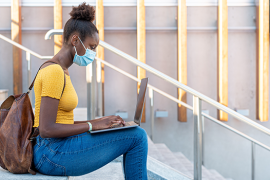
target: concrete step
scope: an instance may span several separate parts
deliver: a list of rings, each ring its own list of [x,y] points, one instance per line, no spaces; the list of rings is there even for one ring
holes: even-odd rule
[[[123,168],[123,156],[121,155],[112,162],[111,162],[97,170],[87,174],[80,176],[53,176],[45,175],[38,173],[36,175],[26,174],[13,174],[1,168],[0,169],[0,179],[11,180],[89,180],[87,179],[96,180],[122,180],[124,179]],[[148,155],[147,162],[147,175],[149,180],[162,180],[169,179],[186,180],[190,180],[192,179],[188,177],[167,165],[162,163],[155,159],[149,156]]]
[[[215,170],[213,169],[208,170],[210,171],[212,175],[212,179],[211,180],[219,179],[220,180],[227,180]]]
[[[159,152],[156,146],[157,145],[153,143],[149,137],[148,135],[148,155],[158,160],[159,160],[159,161],[164,163],[165,159],[166,160],[161,152]]]
[[[180,159],[178,160],[183,163],[183,165],[190,171],[188,172],[192,174],[192,178],[193,176],[194,166],[192,162],[185,157],[181,152],[173,152],[173,154],[178,158],[176,159]],[[202,177],[203,179],[207,179],[207,178],[211,177],[211,173],[208,170],[208,169],[203,166],[202,167]]]
[[[51,176],[38,173],[35,175],[29,174],[13,174],[8,171],[1,168],[0,169],[0,179],[7,180],[84,180],[88,179],[95,180],[124,180],[124,175],[122,169],[122,164],[118,162],[111,162],[97,170],[82,176]]]
[[[159,154],[160,155],[156,155],[157,159],[173,168],[186,175],[189,177],[193,178],[194,168],[194,167],[193,163],[186,158],[181,152],[171,152],[170,150],[165,144],[161,143],[157,143],[153,144],[150,142],[151,146],[150,149],[152,150],[149,152],[149,156],[151,156],[151,152],[158,152]],[[205,180],[213,180],[213,176],[215,179],[216,180],[223,180],[226,178],[224,178],[219,174],[215,171],[212,172],[203,166],[202,167],[202,179]],[[163,158],[158,158],[161,157]]]
[[[191,177],[192,176],[186,168],[179,162],[178,162],[177,158],[174,157],[171,151],[167,148],[165,144],[154,144],[148,135],[148,156],[149,156],[171,167],[184,174],[189,177]]]
[[[220,175],[216,170],[209,170],[203,166],[202,167],[202,179],[205,180],[225,180],[225,178]],[[192,162],[187,159],[181,152],[174,152],[174,154],[179,160],[180,158],[180,161],[184,163],[187,169],[191,170],[190,173],[192,173],[192,178],[193,176],[194,171],[193,173],[193,171],[194,167]]]
[[[7,180],[68,180],[68,177],[66,176],[49,176],[38,173],[35,174],[37,175],[33,175],[29,173],[25,174],[15,174],[8,172],[10,171],[5,170],[0,167],[0,179]]]
[[[79,176],[71,176],[70,175],[69,180],[90,180],[88,179],[95,180],[124,180],[124,175],[122,169],[122,164],[118,162],[111,162],[113,163],[108,163],[108,164],[93,172],[89,173],[85,175]]]
[[[175,156],[174,155],[165,144],[161,143],[156,143],[155,146],[157,150],[161,155],[162,153],[163,158],[162,162],[174,168],[184,174],[188,176],[188,177],[192,177],[192,174],[188,168],[189,168],[184,161],[180,162],[182,161],[180,160]]]

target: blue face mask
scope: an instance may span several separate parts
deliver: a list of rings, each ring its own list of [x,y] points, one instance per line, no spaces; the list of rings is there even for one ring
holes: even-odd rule
[[[83,56],[79,56],[77,53],[76,48],[74,45],[75,51],[76,52],[73,60],[74,63],[80,66],[86,66],[91,63],[92,63],[95,58],[96,54],[96,52],[89,49],[88,48],[86,49],[84,45],[80,39],[79,37],[79,39],[86,51],[84,55]]]

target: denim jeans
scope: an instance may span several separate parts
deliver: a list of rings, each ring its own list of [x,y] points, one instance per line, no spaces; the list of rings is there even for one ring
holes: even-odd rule
[[[147,180],[147,166],[146,168],[148,149],[147,134],[145,130],[139,126],[137,127],[124,129],[120,130],[104,132],[93,134],[87,132],[63,138],[44,138],[37,136],[35,144],[33,148],[34,153],[33,160],[34,165],[37,171],[43,174],[63,176],[80,176],[94,171],[104,166],[119,156],[123,154],[123,167],[125,179],[131,179],[138,180],[140,179]]]

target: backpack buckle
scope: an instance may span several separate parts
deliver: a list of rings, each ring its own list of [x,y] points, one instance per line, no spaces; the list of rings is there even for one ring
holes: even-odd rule
[[[33,142],[36,138],[37,137],[33,137],[29,138],[29,141]]]

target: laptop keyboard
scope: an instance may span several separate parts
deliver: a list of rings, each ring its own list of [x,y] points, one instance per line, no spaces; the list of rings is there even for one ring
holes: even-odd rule
[[[116,124],[113,124],[109,127],[112,128],[123,127],[124,125],[120,123],[121,124],[117,123],[114,123]],[[129,121],[131,122],[125,122],[125,126],[129,126],[138,125],[133,121]]]

